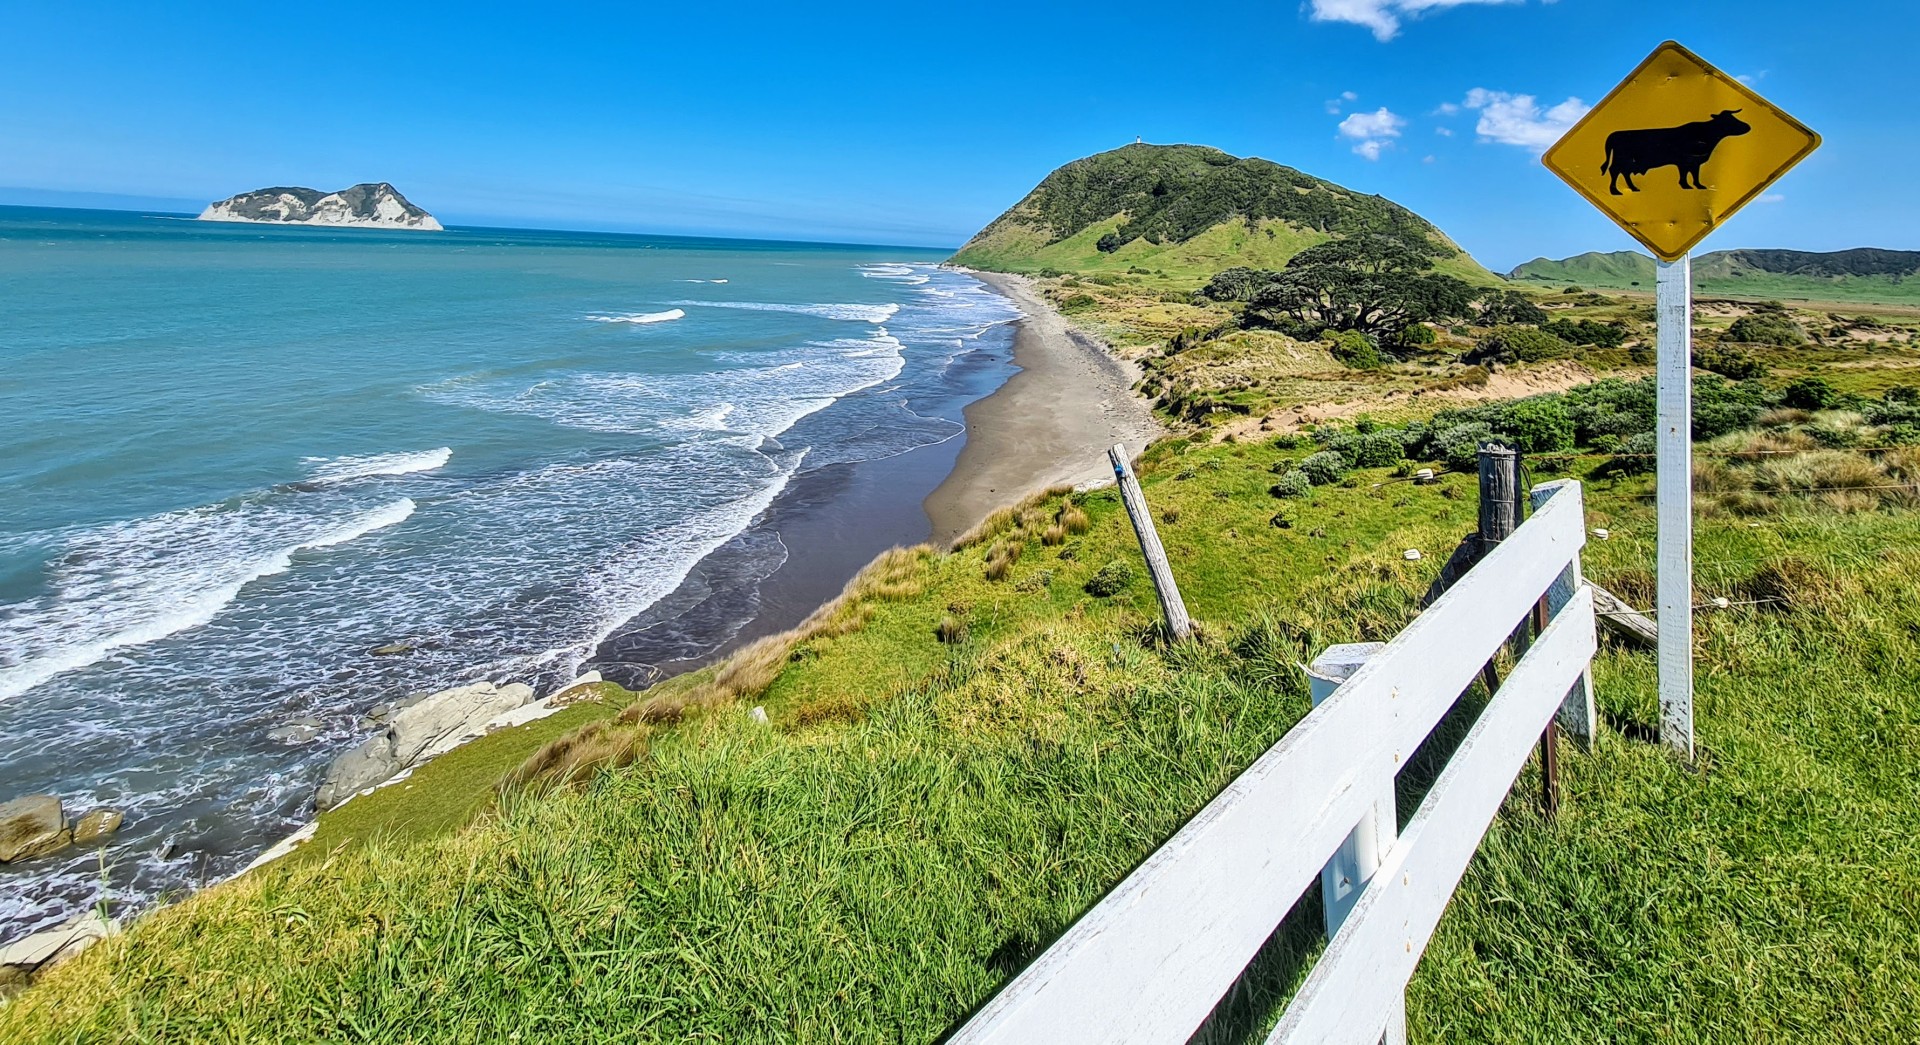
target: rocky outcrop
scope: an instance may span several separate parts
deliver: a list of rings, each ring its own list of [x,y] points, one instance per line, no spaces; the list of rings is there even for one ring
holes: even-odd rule
[[[428,695],[393,711],[384,731],[335,759],[315,797],[316,808],[322,811],[333,808],[354,794],[486,733],[490,722],[533,701],[533,689],[520,683],[496,687],[492,682],[481,682]]]
[[[55,929],[31,935],[0,948],[0,998],[27,987],[35,976],[77,955],[98,941],[119,934],[118,924],[96,912],[88,912]]]
[[[331,194],[304,187],[275,187],[244,193],[210,204],[199,216],[199,220],[216,221],[443,231],[443,227],[433,216],[410,202],[389,183],[362,183]]]
[[[102,843],[118,829],[124,821],[124,814],[116,810],[102,808],[91,810],[74,822],[71,835],[73,844],[77,846],[86,846]]]
[[[55,796],[42,794],[28,796],[0,804],[0,863],[9,863],[59,851],[72,845],[72,837],[67,825],[61,800]]]

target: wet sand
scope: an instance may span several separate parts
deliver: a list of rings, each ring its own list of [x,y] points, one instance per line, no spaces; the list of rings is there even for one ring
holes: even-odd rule
[[[1114,357],[1092,337],[1075,329],[1034,292],[1027,277],[974,271],[976,276],[1013,300],[1027,316],[1017,324],[1013,362],[1022,369],[993,394],[965,408],[966,442],[950,475],[924,502],[936,542],[952,541],[992,511],[1054,484],[1088,485],[1112,480],[1105,452],[1119,442],[1135,453],[1165,432],[1145,402],[1131,390],[1139,375],[1131,365]]]
[[[1012,376],[1004,351],[985,351],[958,363],[949,397],[915,404],[924,412],[965,419],[965,435],[889,458],[832,466],[798,476],[746,530],[698,564],[675,591],[602,642],[588,666],[633,689],[716,661],[757,638],[789,629],[836,595],[865,564],[890,547],[952,540],[999,507],[1056,484],[1092,485],[1112,479],[1105,451],[1117,442],[1136,452],[1163,432],[1144,401],[1130,391],[1137,376],[1090,337],[1076,330],[1031,291],[1024,277],[973,273],[1015,302],[1024,313],[1012,337]]]

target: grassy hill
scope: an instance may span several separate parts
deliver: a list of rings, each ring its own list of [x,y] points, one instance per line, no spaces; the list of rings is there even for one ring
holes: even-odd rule
[[[1341,235],[1375,230],[1435,244],[1446,253],[1438,268],[1476,283],[1499,282],[1426,219],[1383,197],[1363,194],[1262,158],[1240,158],[1205,146],[1135,144],[1074,161],[1052,172],[1032,191],[973,238],[952,258],[954,263],[987,270],[1032,273],[1050,270],[1087,273],[1138,271],[1191,282],[1230,267],[1279,268],[1299,250]]]
[[[1860,248],[1833,252],[1810,252],[1768,249],[1743,249],[1711,252],[1693,259],[1695,292],[1704,295],[1811,301],[1920,305],[1920,252]],[[1559,260],[1539,258],[1519,266],[1507,275],[1510,279],[1553,285],[1573,284],[1585,287],[1652,290],[1655,278],[1655,260],[1632,250],[1606,253],[1591,252]]]

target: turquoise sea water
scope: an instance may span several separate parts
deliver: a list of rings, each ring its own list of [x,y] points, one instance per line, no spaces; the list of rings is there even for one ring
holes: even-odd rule
[[[127,904],[230,872],[300,820],[326,761],[366,733],[359,715],[378,700],[482,677],[553,684],[590,663],[597,644],[664,596],[807,473],[942,443],[960,434],[954,373],[1005,350],[1013,307],[966,275],[936,269],[931,251],[471,229],[440,234],[219,225],[152,215],[0,207],[0,799],[41,791],[129,812],[111,857],[113,898]],[[0,940],[57,921],[96,896],[96,857],[72,853],[0,869]],[[267,733],[305,715],[322,722],[317,738],[284,744]],[[405,657],[370,658],[369,649],[398,639],[416,647]]]

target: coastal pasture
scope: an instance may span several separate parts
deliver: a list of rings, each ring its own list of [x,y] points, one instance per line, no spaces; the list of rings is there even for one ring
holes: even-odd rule
[[[410,840],[397,832],[255,873],[147,916],[0,1009],[0,1040],[508,1040],[932,1041],[951,1031],[1309,709],[1297,663],[1328,643],[1391,637],[1475,516],[1473,479],[1455,474],[1423,487],[1371,468],[1282,503],[1269,493],[1275,468],[1312,450],[1200,437],[1156,444],[1138,470],[1201,638],[1169,648],[1158,640],[1152,596],[1114,492],[1051,496],[996,516],[952,552],[911,552],[853,586],[816,631],[637,698],[676,704],[675,715],[632,715],[639,760],[568,787],[513,788],[467,829]],[[1920,1012],[1920,772],[1907,754],[1920,745],[1920,562],[1910,509],[1839,510],[1816,498],[1787,498],[1768,516],[1709,515],[1699,521],[1697,601],[1730,600],[1698,615],[1700,760],[1688,768],[1649,741],[1658,718],[1651,658],[1608,648],[1594,666],[1605,728],[1592,755],[1563,749],[1561,814],[1542,819],[1535,770],[1525,771],[1469,869],[1408,991],[1414,1041],[1902,1040]],[[1585,550],[1588,575],[1643,606],[1653,559],[1652,483],[1572,460],[1588,491],[1589,524],[1611,532]],[[1320,948],[1318,895],[1308,894],[1195,1040],[1258,1042]],[[1117,592],[1090,595],[1088,582],[1114,560],[1137,564]],[[1402,777],[1404,811],[1431,778],[1425,750]],[[990,549],[1017,541],[1024,551],[997,581],[983,570]],[[1459,735],[1455,723],[1436,733],[1434,758]]]

